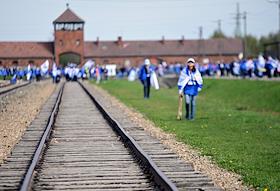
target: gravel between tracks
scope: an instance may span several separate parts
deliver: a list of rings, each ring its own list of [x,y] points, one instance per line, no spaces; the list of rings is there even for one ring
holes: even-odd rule
[[[27,87],[15,91],[18,91],[5,96],[0,96],[0,146],[0,164],[5,160],[10,153],[17,142],[19,141],[25,130],[33,120],[40,110],[41,107],[52,93],[56,86],[48,80],[34,83]]]
[[[201,155],[198,151],[183,143],[177,141],[174,135],[165,132],[159,128],[155,126],[155,124],[150,121],[140,113],[133,109],[126,106],[117,99],[109,94],[107,91],[100,88],[94,85],[93,84],[94,91],[97,91],[100,97],[100,95],[111,103],[109,105],[120,108],[120,112],[125,113],[133,122],[137,124],[141,127],[152,136],[156,138],[162,142],[166,146],[179,155],[184,161],[193,163],[195,169],[209,176],[213,181],[217,185],[225,190],[236,191],[243,190],[255,190],[254,188],[245,186],[242,182],[240,175],[228,171],[221,168],[216,164],[209,158]]]

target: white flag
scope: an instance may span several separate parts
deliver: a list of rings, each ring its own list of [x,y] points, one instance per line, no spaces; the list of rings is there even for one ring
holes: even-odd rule
[[[92,68],[95,64],[96,63],[92,60],[88,60],[84,65],[84,68],[88,68],[88,69]]]
[[[49,62],[47,59],[41,66],[41,70],[43,74],[46,74],[49,68]]]

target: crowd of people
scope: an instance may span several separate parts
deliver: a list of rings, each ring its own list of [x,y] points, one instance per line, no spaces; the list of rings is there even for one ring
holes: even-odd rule
[[[219,77],[231,77],[254,78],[260,78],[265,77],[269,78],[276,77],[280,77],[280,63],[278,59],[274,59],[271,57],[264,57],[261,55],[259,55],[258,58],[236,59],[230,62],[225,63],[220,61],[214,62],[209,61],[209,59],[205,59],[200,63],[196,62],[196,68],[198,68],[202,76]],[[174,73],[179,75],[181,71],[185,64],[186,63],[167,64],[166,62],[162,62],[157,68],[158,76],[162,76],[166,74]]]
[[[48,61],[44,62],[40,67],[32,66],[28,65],[27,67],[0,67],[0,78],[4,80],[10,80],[12,84],[19,80],[34,80],[38,81],[48,76],[52,77],[54,82],[58,82],[64,75],[67,81],[80,79],[95,79],[98,84],[102,80],[107,80],[109,76],[107,67],[104,65],[99,65],[91,60],[79,68],[76,64],[70,63],[64,67],[57,67],[55,63],[50,68]],[[217,77],[229,77],[252,78],[260,78],[264,77],[271,78],[275,78],[280,77],[280,64],[279,60],[268,57],[264,57],[261,55],[257,58],[237,59],[227,63],[219,61],[217,62],[212,62],[205,58],[202,63],[195,62],[197,70],[198,69],[202,76]],[[185,63],[179,63],[171,64],[163,61],[159,63],[151,63],[151,66],[159,78],[168,74],[175,74],[178,76],[185,65]],[[137,79],[141,70],[141,66],[137,67],[134,67],[130,65],[123,66],[115,68],[112,76],[115,78],[128,78],[128,80],[133,81]]]
[[[130,81],[140,80],[143,86],[144,99],[149,99],[150,95],[150,87],[152,86],[159,90],[159,86],[157,76],[162,77],[168,74],[175,74],[179,77],[178,84],[179,94],[182,98],[184,96],[186,100],[186,118],[193,121],[195,114],[195,99],[203,85],[202,76],[253,78],[260,78],[265,77],[269,78],[276,77],[274,78],[280,77],[280,64],[279,60],[259,55],[258,58],[251,58],[245,59],[239,58],[229,63],[219,62],[213,63],[204,58],[203,63],[197,63],[193,58],[189,58],[185,63],[168,64],[165,62],[161,62],[156,64],[151,62],[148,58],[144,59],[142,64],[138,67],[134,67],[129,64],[125,64],[120,68],[105,65],[101,66],[90,60],[80,67],[73,63],[69,63],[64,67],[57,67],[55,63],[53,63],[51,69],[49,66],[49,61],[47,60],[39,67],[29,65],[26,67],[4,67],[0,68],[0,77],[4,80],[10,79],[11,83],[16,83],[16,81],[25,79],[30,81],[34,80],[39,81],[43,78],[52,77],[54,83],[58,83],[63,75],[67,81],[75,81],[79,79],[95,79],[97,84],[102,80],[107,80],[109,75],[115,78],[126,78]]]
[[[17,66],[9,67],[4,67],[0,68],[0,77],[4,80],[10,80],[11,83],[14,84],[18,81],[16,80],[25,80],[29,81],[33,80],[40,81],[43,75],[44,76],[48,73],[46,72],[42,72],[41,68],[39,67],[31,67],[30,65],[27,67],[15,67]]]
[[[35,81],[39,81],[46,78],[52,78],[54,83],[58,83],[63,75],[67,81],[75,81],[80,78],[84,80],[85,79],[96,79],[99,83],[101,79],[104,80],[108,79],[107,72],[107,68],[103,67],[92,65],[92,67],[84,67],[78,68],[77,64],[71,63],[67,64],[67,66],[63,67],[57,67],[55,63],[49,69],[49,63],[45,62],[39,67],[29,65],[26,67],[20,67],[16,66],[8,67],[0,67],[0,79],[5,80],[10,80],[10,83],[15,84],[18,80]]]

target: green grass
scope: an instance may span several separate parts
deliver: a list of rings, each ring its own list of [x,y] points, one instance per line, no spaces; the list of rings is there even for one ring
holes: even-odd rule
[[[13,76],[8,76],[7,75],[6,80],[10,80],[12,77]],[[4,77],[2,76],[0,76],[0,80],[4,80]]]
[[[130,82],[122,80],[110,81],[106,83],[102,83],[100,86],[129,106],[134,108],[151,120],[159,127],[168,132],[176,134],[177,139],[196,148],[204,155],[210,156],[219,166],[235,172],[242,175],[243,179],[248,185],[252,185],[259,190],[266,188],[270,190],[280,190],[280,82],[237,80],[221,80],[205,79],[203,90],[197,98],[197,113],[195,121],[184,120],[180,121],[176,121],[177,103],[178,101],[177,88],[169,89],[151,90],[151,99],[147,100],[143,99],[142,85],[138,82]]]

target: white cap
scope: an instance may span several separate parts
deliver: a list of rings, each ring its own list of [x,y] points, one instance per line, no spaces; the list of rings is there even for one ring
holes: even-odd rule
[[[187,61],[187,63],[195,63],[195,60],[193,58],[189,58]]]
[[[151,63],[149,59],[145,59],[144,62],[145,65],[150,65]]]

